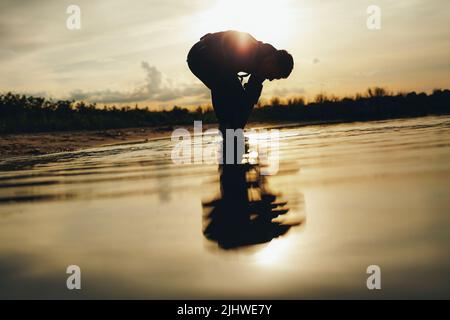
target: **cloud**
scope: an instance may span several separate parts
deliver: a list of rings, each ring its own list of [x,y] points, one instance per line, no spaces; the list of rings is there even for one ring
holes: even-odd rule
[[[149,95],[156,95],[161,91],[162,77],[162,73],[153,66],[150,66],[147,62],[143,61],[141,64],[142,68],[146,71],[146,79],[147,83],[146,85],[147,91]]]
[[[305,94],[305,89],[300,87],[293,87],[291,88],[277,88],[272,91],[272,94],[275,96],[285,98],[292,96],[298,95]]]
[[[70,93],[70,99],[104,103],[126,103],[147,101],[162,102],[166,102],[187,97],[196,97],[205,99],[209,97],[209,90],[203,85],[199,83],[180,84],[170,79],[165,78],[163,74],[155,67],[150,65],[145,60],[140,64],[145,73],[145,83],[130,91],[106,90],[91,91],[75,90]]]

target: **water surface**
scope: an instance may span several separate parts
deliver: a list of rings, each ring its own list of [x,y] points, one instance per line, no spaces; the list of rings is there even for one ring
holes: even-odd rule
[[[170,158],[174,143],[169,139],[159,139],[140,144],[129,144],[47,155],[13,158],[0,160],[0,298],[424,298],[431,297],[450,298],[450,117],[426,117],[413,119],[326,125],[280,127],[279,170],[276,175],[258,178],[253,183],[242,181],[242,173],[231,172],[224,181],[216,164],[174,164]],[[242,209],[243,200],[235,194],[247,182],[258,190],[257,199],[270,198],[263,206],[257,201],[258,211],[284,210],[292,223],[286,228],[262,227],[264,237],[236,238],[234,219],[223,213]],[[66,267],[77,264],[82,269],[82,291],[66,290]],[[370,292],[366,286],[368,265],[379,265],[382,273],[382,290]],[[222,206],[218,227],[205,230],[209,222],[205,215],[220,204],[232,204],[232,208]],[[220,181],[237,182],[231,198],[221,195]]]

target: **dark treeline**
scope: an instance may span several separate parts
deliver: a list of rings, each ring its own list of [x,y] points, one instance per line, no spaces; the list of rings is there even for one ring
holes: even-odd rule
[[[77,102],[65,100],[55,101],[43,98],[7,93],[0,96],[0,133],[36,132],[53,131],[104,129],[134,127],[155,127],[192,124],[194,120],[201,120],[206,123],[211,123],[217,121],[211,108],[203,109],[199,107],[194,112],[184,108],[176,107],[169,111],[151,111],[147,108],[138,108],[107,106],[100,108],[94,103]],[[306,103],[303,98],[288,99],[285,103],[276,98],[265,104],[261,104],[253,111],[250,121],[275,122],[326,121],[341,121],[346,122],[435,115],[450,114],[450,90],[434,90],[432,94],[421,93],[417,94],[415,92],[392,94],[381,88],[368,89],[365,94],[342,98],[320,94],[312,102]]]
[[[393,94],[388,92],[382,88],[377,87],[368,89],[365,94],[358,94],[354,97],[349,97],[339,98],[322,94],[317,95],[314,101],[307,103],[301,98],[288,100],[287,103],[282,103],[277,99],[273,99],[270,104],[254,110],[251,118],[260,121],[323,121],[340,121],[345,122],[375,120],[424,116],[429,115],[441,115],[450,114],[450,90],[443,90],[437,89],[431,94],[413,92]]]

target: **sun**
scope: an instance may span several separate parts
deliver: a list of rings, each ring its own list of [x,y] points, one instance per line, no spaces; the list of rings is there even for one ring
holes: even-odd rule
[[[276,1],[270,0],[219,0],[213,5],[211,9],[204,12],[198,17],[198,23],[194,31],[198,34],[229,30],[235,30],[247,32],[254,36],[256,39],[276,45],[282,46],[290,41],[295,27],[293,6],[291,0],[280,0]]]

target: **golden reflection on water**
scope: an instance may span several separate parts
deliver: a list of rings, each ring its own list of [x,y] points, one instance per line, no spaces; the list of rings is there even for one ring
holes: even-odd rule
[[[281,238],[275,240],[271,242],[265,247],[260,251],[255,254],[255,260],[258,265],[266,267],[274,266],[275,265],[289,263],[288,259],[290,250],[292,250],[292,244],[290,238]]]

